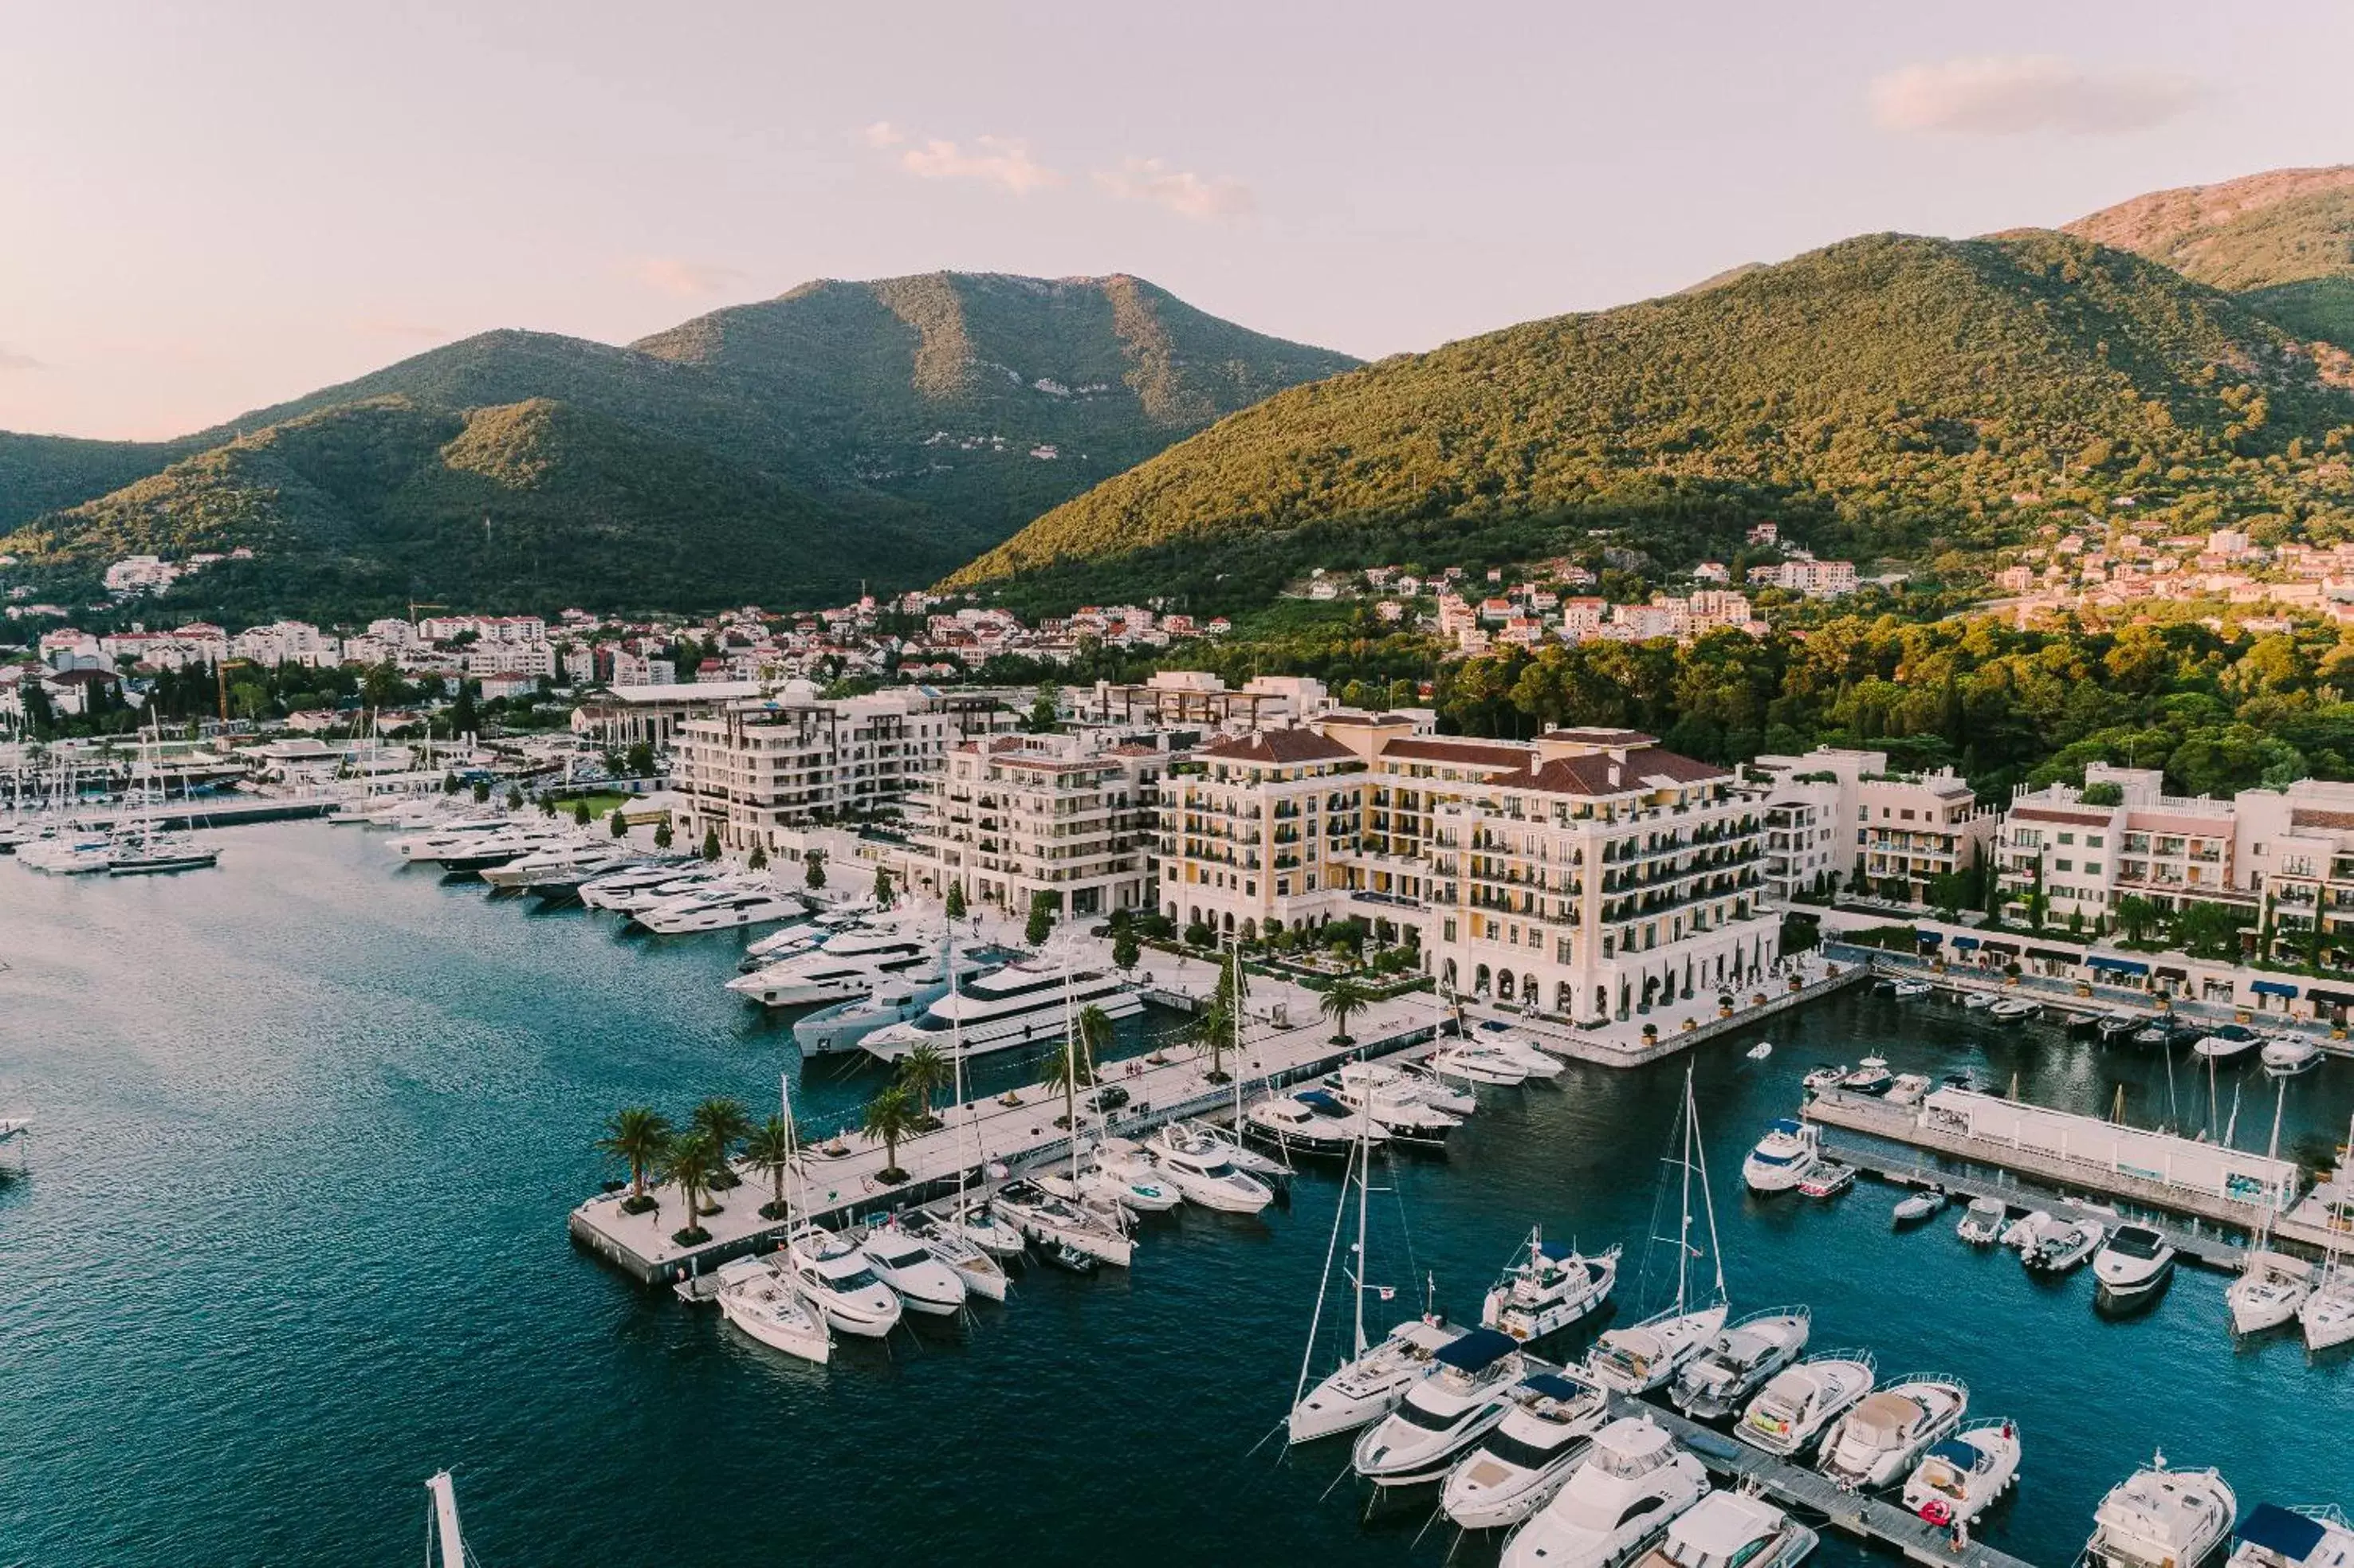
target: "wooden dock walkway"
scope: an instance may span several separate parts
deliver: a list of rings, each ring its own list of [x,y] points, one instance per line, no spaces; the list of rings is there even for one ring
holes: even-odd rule
[[[1963,1551],[1952,1551],[1949,1534],[1890,1500],[1841,1489],[1817,1471],[1757,1450],[1658,1405],[1616,1394],[1612,1400],[1614,1414],[1647,1418],[1670,1433],[1719,1478],[1749,1486],[1808,1519],[1819,1519],[1843,1532],[1896,1551],[1915,1563],[1972,1568],[2031,1568],[2028,1563],[1975,1540]]]

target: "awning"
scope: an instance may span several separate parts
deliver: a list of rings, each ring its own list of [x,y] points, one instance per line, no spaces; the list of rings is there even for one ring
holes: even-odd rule
[[[1988,953],[2008,957],[2017,957],[2020,950],[2016,945],[1997,942],[1988,940],[1983,943],[1983,950]]]
[[[2155,978],[2187,982],[2188,977],[2187,972],[2181,969],[2165,966],[2159,966],[2154,970]]]
[[[2322,1006],[2341,1007],[2354,1007],[2354,994],[2309,988],[2306,992],[2306,999],[2312,1003]]]
[[[1935,946],[1943,944],[1944,938],[1941,933],[1924,931],[1916,931],[1916,939],[1923,946]]]
[[[2251,990],[2259,994],[2286,998],[2295,998],[2298,993],[2298,988],[2293,984],[2266,980],[2258,980],[2251,983]]]
[[[2050,949],[2028,948],[2026,956],[2036,960],[2063,963],[2075,963],[2082,960],[2082,955],[2075,952]]]
[[[2148,973],[2148,966],[2140,962],[2096,955],[2088,957],[2086,962],[2091,968],[2128,975],[2144,975]]]
[[[1980,939],[1973,936],[1957,936],[1954,939],[1954,946],[1957,948],[1975,948],[1980,947]]]
[[[2305,1562],[2325,1537],[2325,1530],[2317,1520],[2268,1503],[2259,1504],[2237,1531],[2242,1540],[2294,1563]]]

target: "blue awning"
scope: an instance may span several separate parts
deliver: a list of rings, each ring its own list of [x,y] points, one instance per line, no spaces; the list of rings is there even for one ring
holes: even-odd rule
[[[1540,1242],[1536,1249],[1538,1255],[1555,1262],[1564,1261],[1575,1255],[1574,1247],[1557,1241]]]
[[[1508,1334],[1492,1329],[1480,1328],[1471,1330],[1435,1352],[1434,1361],[1468,1372],[1478,1372],[1518,1350],[1519,1342]]]
[[[1979,938],[1973,937],[1957,935],[1954,939],[1954,946],[1957,948],[1975,948],[1980,945]]]
[[[2278,1554],[2290,1563],[2304,1563],[2325,1537],[2325,1531],[2319,1521],[2270,1503],[2258,1504],[2237,1531],[2242,1540]]]
[[[2295,998],[2298,993],[2298,988],[2293,984],[2266,980],[2257,980],[2251,983],[2251,990],[2259,994],[2288,998]]]
[[[1522,1380],[1524,1386],[1554,1399],[1568,1402],[1580,1400],[1595,1391],[1589,1386],[1556,1373],[1541,1372]]]
[[[1925,946],[1935,946],[1943,944],[1944,936],[1940,933],[1923,931],[1916,931],[1916,937],[1919,943]]]
[[[2109,970],[2121,974],[2142,975],[2148,973],[2148,965],[2139,962],[2096,955],[2089,957],[2086,960],[2089,966],[2096,969]]]
[[[1293,1097],[1302,1103],[1318,1109],[1344,1114],[1346,1109],[1329,1092],[1320,1089],[1310,1089]]]

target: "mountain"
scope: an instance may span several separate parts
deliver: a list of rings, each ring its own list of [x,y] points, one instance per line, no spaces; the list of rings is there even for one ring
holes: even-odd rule
[[[2151,193],[2064,225],[2064,232],[2147,257],[2201,282],[2240,294],[2254,308],[2291,332],[2354,348],[2354,165],[2279,170],[2216,184]]]
[[[2005,537],[2038,506],[2105,506],[2121,492],[2159,523],[2187,524],[2294,506],[2351,523],[2342,445],[2354,427],[2354,356],[2306,345],[2232,299],[2140,258],[2067,236],[1956,241],[1889,235],[1855,238],[1705,289],[1613,310],[1535,322],[1278,393],[1050,513],[952,578],[963,586],[1023,576],[1067,595],[1213,590],[1209,566],[1260,582],[1290,557],[1460,560],[1466,535],[1511,524],[1532,548],[1585,543],[1590,526],[1668,518],[1699,528],[1697,547],[1736,549],[1744,519],[1787,518],[1805,541],[1855,555],[1918,554]]]
[[[186,579],[186,609],[334,615],[406,600],[695,609],[762,599],[788,604],[833,597],[862,580],[918,583],[1000,542],[1026,520],[1272,390],[1353,366],[1348,357],[1248,333],[1135,278],[1049,280],[945,273],[870,282],[816,281],[770,302],[718,311],[626,347],[514,330],[478,334],[164,446],[82,452],[91,442],[24,447],[27,501],[0,524],[19,525],[0,545],[42,569],[85,576],[120,554],[253,546],[258,562]],[[584,507],[578,561],[556,528],[564,506]],[[0,440],[0,479],[17,442]]]
[[[5,531],[41,514],[107,493],[157,471],[190,449],[181,444],[95,440],[0,432],[0,531]]]

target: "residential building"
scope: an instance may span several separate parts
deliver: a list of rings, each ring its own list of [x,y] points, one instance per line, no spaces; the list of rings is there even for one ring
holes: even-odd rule
[[[928,801],[907,861],[917,886],[937,897],[957,885],[970,906],[994,905],[1010,913],[1022,912],[1042,893],[1074,918],[1150,908],[1153,793],[1170,762],[1169,753],[1137,742],[1105,744],[1099,733],[988,736],[954,744],[927,789]]]
[[[1934,879],[1993,864],[2002,828],[1999,810],[1978,804],[1974,790],[1950,768],[1918,774],[1892,772],[1884,751],[1822,747],[1804,755],[1761,755],[1749,765],[1750,774],[1767,783],[1766,877],[1779,898],[1847,888],[1918,904],[1930,902]]]

